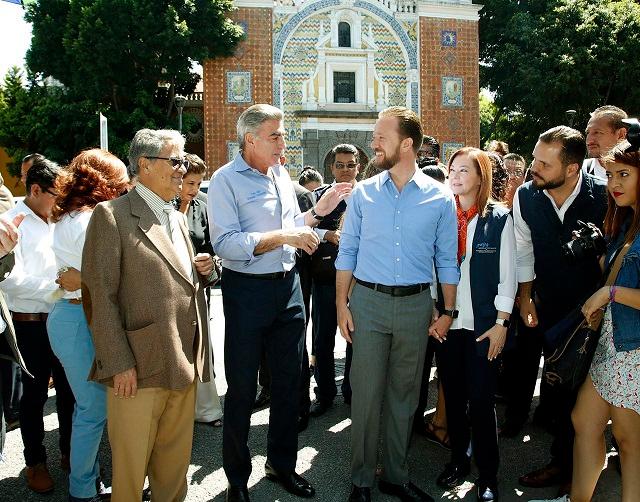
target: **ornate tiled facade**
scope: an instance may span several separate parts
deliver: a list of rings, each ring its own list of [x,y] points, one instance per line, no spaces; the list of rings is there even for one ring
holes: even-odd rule
[[[338,142],[350,140],[367,156],[371,155],[369,144],[377,112],[387,106],[398,105],[410,107],[421,115],[427,132],[443,143],[477,145],[479,141],[477,6],[471,5],[471,0],[278,0],[236,0],[237,10],[231,17],[245,28],[246,40],[239,45],[234,57],[207,61],[204,67],[204,107],[205,153],[208,164],[215,168],[225,163],[236,150],[235,123],[242,110],[254,103],[271,103],[283,109],[287,134],[287,165],[292,175],[296,175],[305,163],[322,169],[329,149]],[[339,30],[346,24],[348,44],[338,40]],[[352,93],[344,97],[345,87]]]

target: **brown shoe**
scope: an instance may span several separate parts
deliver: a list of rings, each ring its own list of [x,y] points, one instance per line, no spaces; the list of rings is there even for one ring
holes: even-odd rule
[[[31,467],[27,467],[26,471],[27,487],[37,493],[46,493],[52,491],[54,487],[54,482],[49,473],[45,463],[39,463]]]
[[[563,470],[559,467],[552,465],[548,465],[544,467],[531,472],[519,478],[519,483],[523,486],[535,488],[542,488],[565,483],[570,480]]]

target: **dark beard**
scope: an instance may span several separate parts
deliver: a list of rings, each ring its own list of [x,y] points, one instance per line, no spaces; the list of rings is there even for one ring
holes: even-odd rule
[[[384,159],[379,163],[376,156],[374,162],[374,163],[377,168],[382,171],[387,171],[394,167],[398,163],[399,159],[399,145],[393,155],[394,156],[388,157],[385,152]]]
[[[535,188],[541,191],[546,190],[554,189],[562,186],[566,180],[566,176],[561,179],[557,179],[548,181],[544,181],[540,180],[541,185],[535,182],[539,179],[533,176],[533,184]]]

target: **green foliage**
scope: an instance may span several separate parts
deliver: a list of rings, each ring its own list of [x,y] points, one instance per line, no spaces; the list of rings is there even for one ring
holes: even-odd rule
[[[550,127],[570,122],[565,110],[573,109],[577,111],[574,127],[581,129],[585,127],[590,111],[603,104],[613,104],[621,107],[631,114],[640,112],[640,66],[636,62],[640,49],[640,4],[631,0],[485,0],[480,22],[481,85],[494,93],[498,120],[485,135],[509,141],[512,151],[530,153],[539,133]]]
[[[192,93],[199,79],[192,69],[193,62],[202,63],[205,59],[230,55],[243,35],[241,28],[226,17],[232,8],[232,0],[39,0],[28,5],[25,17],[32,25],[32,43],[27,55],[28,85],[19,84],[20,90],[4,87],[5,100],[13,99],[17,108],[0,116],[0,145],[6,146],[12,155],[26,151],[38,151],[60,162],[66,162],[82,149],[99,144],[98,112],[102,112],[109,120],[109,147],[115,153],[123,157],[135,131],[142,127],[176,127],[174,95]]]

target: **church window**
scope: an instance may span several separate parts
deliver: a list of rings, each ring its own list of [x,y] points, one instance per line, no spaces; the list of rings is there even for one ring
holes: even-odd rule
[[[351,40],[351,28],[348,22],[340,22],[338,25],[338,47],[352,47]]]
[[[355,72],[334,72],[333,78],[334,84],[334,103],[356,103],[355,80]]]

